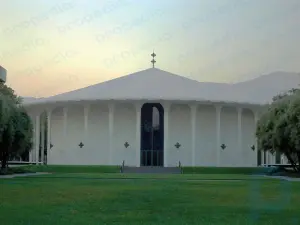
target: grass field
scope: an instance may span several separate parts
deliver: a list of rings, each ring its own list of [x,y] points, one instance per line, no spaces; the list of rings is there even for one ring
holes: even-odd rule
[[[54,174],[20,178],[6,179],[0,179],[0,225],[34,225],[97,224],[119,224],[134,225],[141,224],[152,225],[165,224],[172,225],[195,224],[204,225],[208,224],[233,225],[264,224],[277,225],[300,224],[300,183],[268,179],[241,174],[189,174],[167,175],[151,175],[100,173],[67,173],[63,170]]]

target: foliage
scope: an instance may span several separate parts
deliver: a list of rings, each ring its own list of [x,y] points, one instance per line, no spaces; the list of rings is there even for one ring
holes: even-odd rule
[[[16,105],[20,105],[22,103],[22,99],[21,97],[16,95],[13,89],[4,84],[5,83],[0,82],[0,93],[4,96],[11,99]]]
[[[12,89],[1,83],[0,90],[0,148],[0,160],[2,169],[6,168],[8,159],[13,157],[17,157],[21,155],[25,152],[30,150],[32,145],[31,140],[33,134],[31,121],[25,110],[21,104],[21,98],[16,95]]]
[[[263,151],[268,151],[273,154],[277,152],[281,153],[286,156],[292,165],[295,171],[300,172],[300,165],[299,167],[300,158],[300,90],[298,89],[293,89],[285,93],[274,97],[272,103],[266,107],[266,110],[263,114],[258,122],[256,133],[258,140],[258,148]]]
[[[14,167],[8,168],[4,170],[0,170],[0,175],[9,175],[16,174],[31,173],[35,173],[35,171],[32,171],[26,168],[28,167],[24,166],[17,166],[19,167]]]

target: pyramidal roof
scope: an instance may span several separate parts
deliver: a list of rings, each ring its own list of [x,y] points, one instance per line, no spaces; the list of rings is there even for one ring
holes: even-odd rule
[[[156,68],[152,68],[107,81],[73,91],[45,98],[36,99],[24,98],[24,106],[54,102],[101,100],[154,100],[170,100],[224,102],[251,104],[264,104],[270,102],[273,96],[292,88],[296,88],[300,82],[300,75],[296,73],[281,73],[278,75],[271,74],[267,76],[262,76],[249,81],[232,84],[200,82],[184,77],[173,74]]]
[[[208,83],[203,83],[184,77],[177,75],[155,68],[151,68],[145,70],[107,81],[83,88],[57,95],[35,101],[36,102],[53,102],[70,101],[93,100],[162,100],[189,100],[193,101],[198,100],[198,101],[211,100],[227,100],[225,99],[219,99],[220,95],[220,92],[226,91],[228,84]]]

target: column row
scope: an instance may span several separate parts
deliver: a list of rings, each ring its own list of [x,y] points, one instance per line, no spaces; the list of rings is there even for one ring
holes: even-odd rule
[[[108,157],[109,161],[108,164],[112,165],[114,157],[113,153],[114,151],[114,127],[115,103],[109,103],[108,105],[109,115],[108,113],[109,135],[109,148]],[[136,157],[135,162],[136,160],[136,166],[140,166],[140,138],[141,116],[141,109],[143,104],[142,102],[134,103],[136,111]],[[170,104],[164,104],[164,119],[165,123],[164,126],[165,130],[164,139],[164,145],[168,147],[168,133],[169,113]],[[47,113],[47,130],[48,128],[47,136],[47,140],[46,151],[49,152],[51,148],[51,124],[52,110],[48,108]],[[86,140],[88,136],[88,125],[90,106],[89,104],[84,104],[84,118],[83,116],[84,123],[84,139]],[[63,135],[67,135],[68,117],[68,108],[64,106],[63,111],[63,122],[62,120],[63,128]],[[168,156],[169,155],[165,154],[164,161],[164,165],[168,165]],[[39,132],[36,133],[34,140],[39,140]],[[32,162],[39,163],[36,157],[30,160]],[[40,144],[36,142],[37,146]],[[39,116],[35,119],[38,120]]]
[[[197,109],[199,105],[200,104],[192,104],[188,106],[190,106],[191,118],[191,127],[192,139],[191,137],[192,142],[191,147],[192,145],[192,166],[196,165],[195,161],[196,141],[196,126],[197,120],[196,122],[197,114]],[[220,166],[220,156],[221,136],[221,117],[222,105],[215,105],[216,113],[216,166]],[[237,128],[238,132],[237,137],[237,145],[239,150],[242,151],[242,145],[243,147],[242,138],[242,115],[243,109],[239,107],[237,107],[237,119],[238,123]],[[254,119],[255,127],[258,120],[258,115],[256,112],[254,115]],[[257,141],[255,141],[255,151],[257,151]]]
[[[192,166],[196,166],[196,148],[197,126],[196,128],[197,120],[197,112],[199,104],[189,104],[190,108],[191,118],[190,122],[191,126],[191,142],[192,152],[191,157]],[[169,133],[169,118],[171,103],[166,102],[162,104],[164,108],[164,144],[165,148],[164,155],[164,167],[169,165],[168,159]],[[108,104],[109,114],[109,158],[109,164],[112,164],[114,156],[113,157],[114,147],[114,124],[115,104],[113,103]],[[135,103],[136,115],[136,162],[136,166],[140,166],[140,138],[141,116],[141,110],[143,103],[140,102]],[[221,134],[221,117],[222,105],[215,105],[216,111],[216,166],[220,166],[220,156]],[[40,129],[40,115],[36,115],[34,118],[35,124],[34,128],[35,132],[34,139],[34,153],[31,151],[30,158],[31,162],[39,163]],[[242,150],[242,108],[237,108],[237,114],[238,128],[237,143],[238,149]],[[46,151],[49,152],[51,148],[51,121],[52,109],[47,109],[47,140]],[[88,136],[88,125],[90,106],[89,104],[84,104],[84,139],[86,140]],[[68,116],[68,107],[63,107],[63,134],[67,136]],[[44,148],[44,132],[42,132],[42,142],[41,144],[43,150]],[[255,123],[257,122],[259,114],[255,113]],[[44,158],[44,150],[41,154],[42,162]],[[41,126],[42,131],[44,130],[43,122]],[[255,150],[257,150],[257,144],[255,144]]]

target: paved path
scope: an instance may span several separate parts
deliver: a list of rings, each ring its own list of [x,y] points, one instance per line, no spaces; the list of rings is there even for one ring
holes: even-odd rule
[[[55,178],[75,178],[86,179],[113,180],[134,180],[143,179],[152,180],[156,180],[169,179],[167,178],[152,178],[142,177],[138,178],[134,177],[135,178],[127,177],[129,178],[123,177],[125,178],[111,177],[70,177],[66,176],[62,175],[64,176],[53,177]],[[52,173],[42,172],[38,172],[36,173],[26,173],[20,174],[4,175],[0,175],[0,179],[5,179],[19,177],[23,177],[34,176],[51,174]],[[177,180],[184,181],[200,181],[198,182],[205,181],[251,181],[251,179],[212,179],[207,178],[203,179],[198,179],[188,178],[186,179],[179,179]],[[282,176],[278,176],[260,175],[254,175],[257,176],[262,176],[268,178],[278,179],[283,180],[295,182],[300,182],[300,178],[293,178]],[[47,177],[42,177],[45,178],[49,178]],[[51,178],[53,178],[52,177],[48,177]]]
[[[49,174],[51,173],[42,172],[38,172],[36,173],[26,173],[20,174],[4,175],[0,175],[0,180],[1,178],[3,179],[7,178],[22,177],[32,176],[41,175]]]
[[[154,178],[150,177],[87,177],[89,176],[85,177],[79,176],[81,177],[72,176],[70,177],[65,174],[61,176],[50,177],[44,176],[39,178],[43,179],[52,178],[57,178],[76,179],[84,179],[103,180],[151,180],[158,180],[156,181],[162,180],[166,180],[170,178],[162,178],[158,177]],[[184,181],[191,181],[195,182],[196,181],[200,182],[205,181],[203,182],[214,181],[238,181],[236,182],[248,180],[250,179],[229,179],[211,178],[195,179],[191,178],[181,179],[176,179],[175,177],[175,180]],[[41,175],[47,175],[52,173],[42,172],[38,172],[36,173],[25,173],[21,174],[5,175],[0,175],[0,179],[20,177],[25,177]]]
[[[265,177],[277,179],[286,180],[287,181],[300,182],[300,178],[296,178],[281,176],[274,176],[262,175]]]

